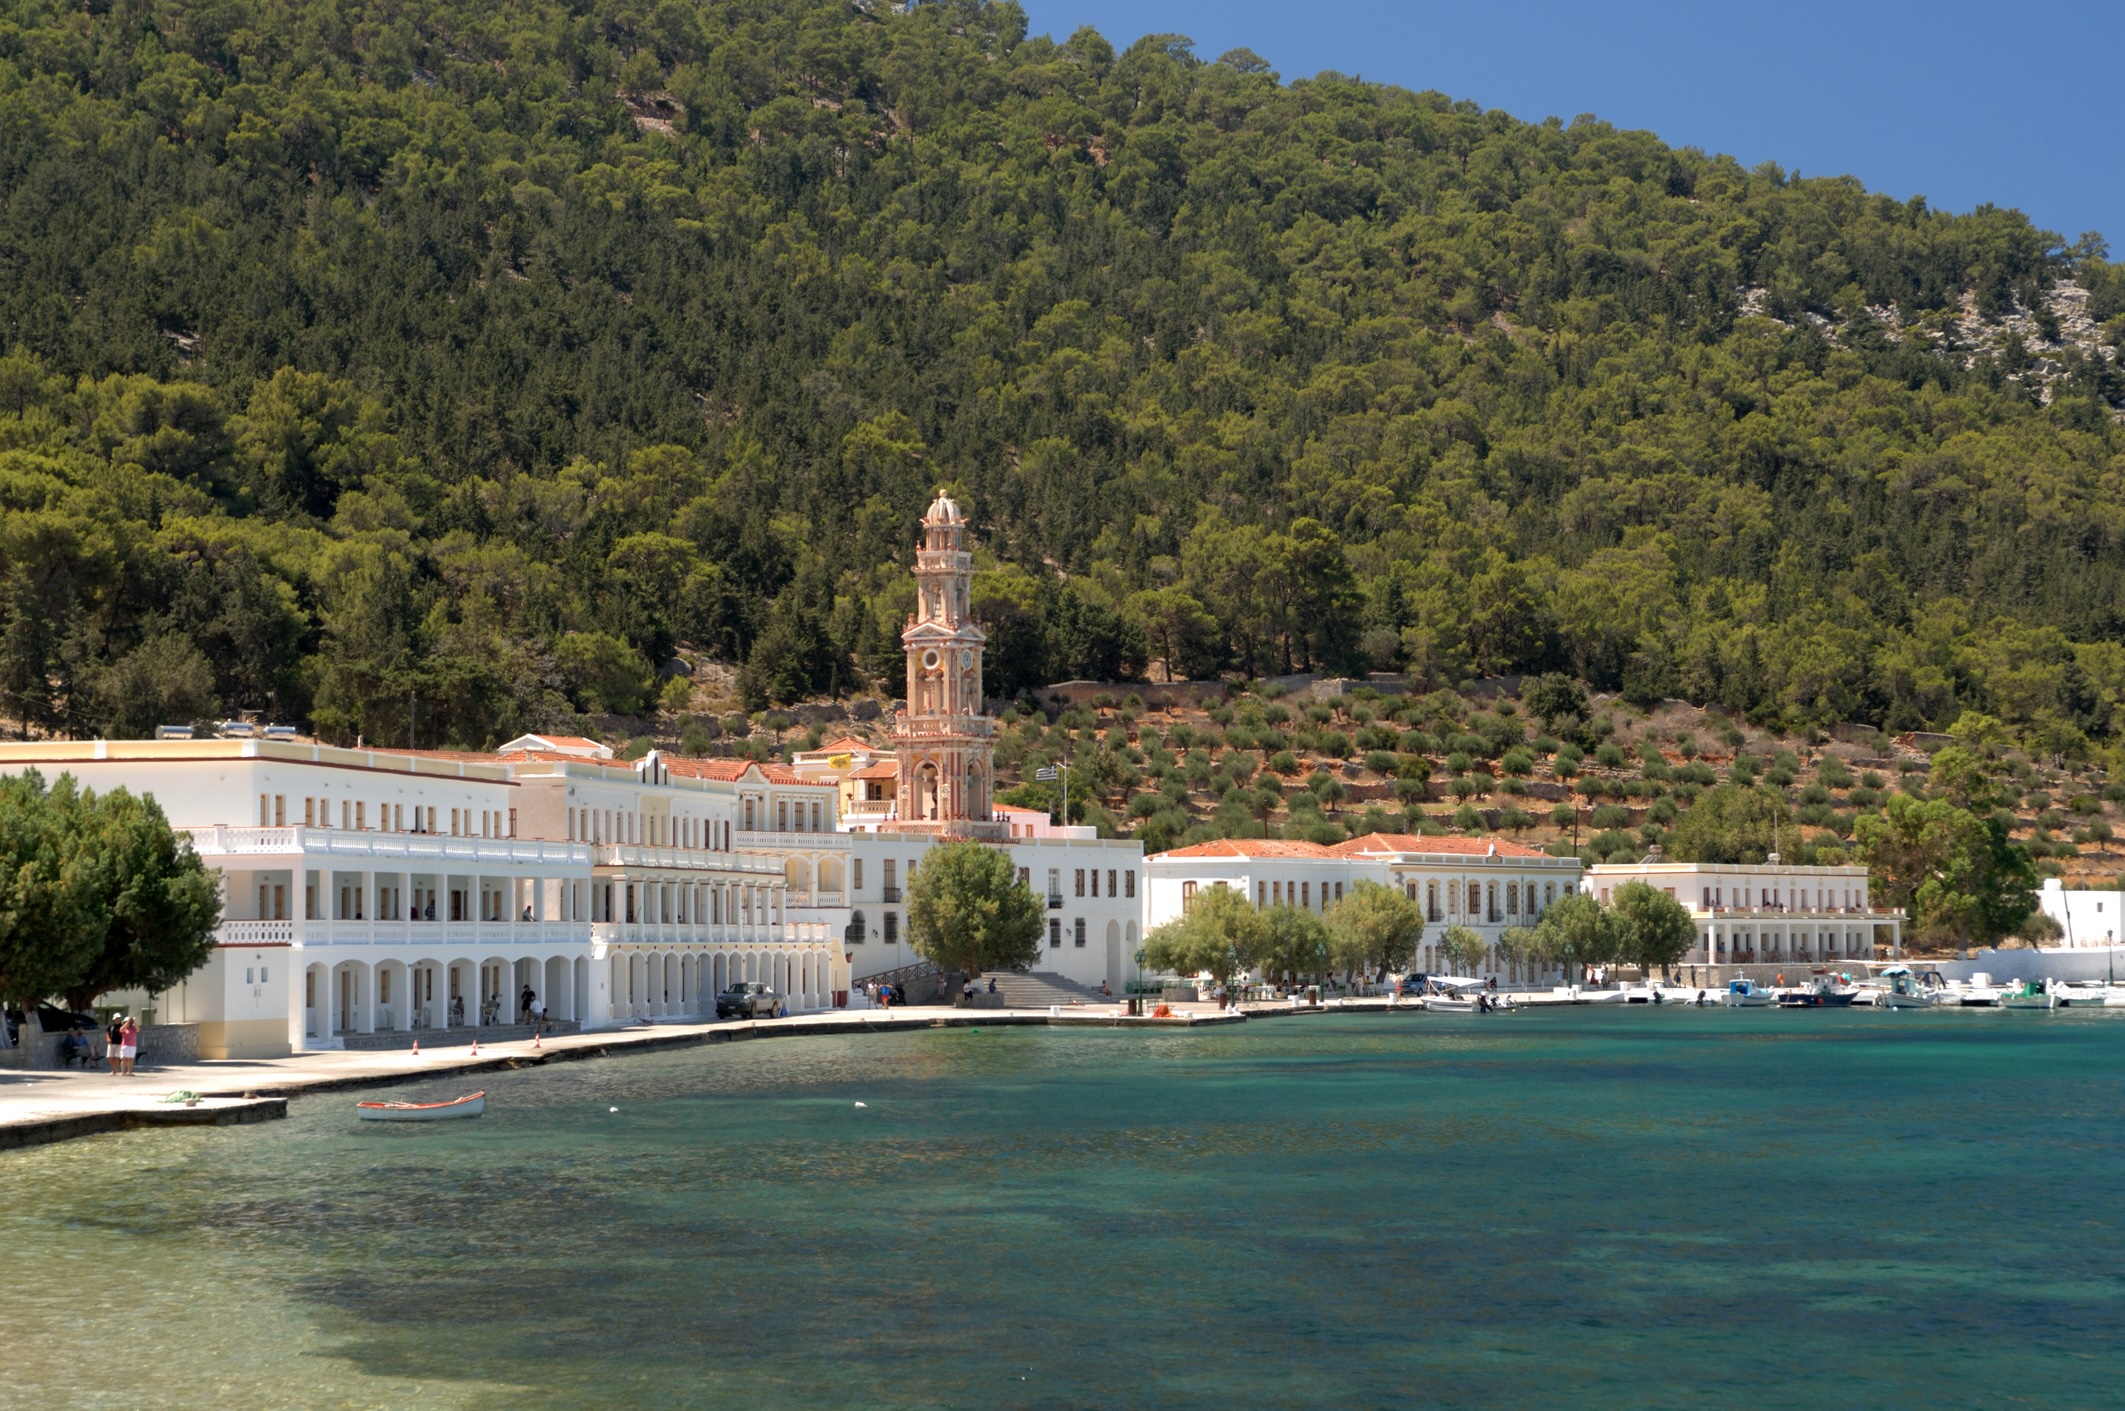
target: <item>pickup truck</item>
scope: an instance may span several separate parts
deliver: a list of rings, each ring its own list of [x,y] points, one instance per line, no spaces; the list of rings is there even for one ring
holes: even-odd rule
[[[718,1018],[733,1018],[773,1017],[780,1002],[780,997],[765,982],[738,982],[716,996],[716,1013]]]

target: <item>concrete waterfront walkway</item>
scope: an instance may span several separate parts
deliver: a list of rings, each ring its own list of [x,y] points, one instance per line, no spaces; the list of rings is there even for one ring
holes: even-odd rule
[[[284,1117],[288,1099],[315,1093],[420,1081],[453,1074],[472,1075],[555,1062],[740,1040],[963,1027],[1024,1026],[1182,1028],[1245,1022],[1243,1016],[1206,1005],[1179,1005],[1171,1019],[1126,1016],[1118,1005],[1084,1005],[1052,1011],[923,1007],[819,1012],[772,1019],[635,1025],[624,1028],[479,1045],[477,1055],[459,1044],[414,1054],[407,1050],[345,1050],[308,1052],[271,1059],[205,1061],[143,1069],[132,1077],[113,1077],[107,1071],[35,1072],[0,1070],[0,1150],[143,1126],[225,1124]],[[180,1089],[201,1097],[195,1108],[162,1100]]]

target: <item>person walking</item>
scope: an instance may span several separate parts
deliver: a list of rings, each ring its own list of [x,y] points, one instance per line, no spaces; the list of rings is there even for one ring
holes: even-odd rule
[[[114,1015],[105,1029],[106,1049],[105,1055],[111,1076],[119,1076],[123,1025],[123,1015]]]
[[[542,1037],[546,1022],[546,1008],[543,1001],[533,994],[528,1007],[529,1012],[536,1037]]]
[[[121,1076],[133,1076],[138,1047],[139,1029],[137,1020],[131,1016],[126,1016],[121,1029],[120,1050]]]

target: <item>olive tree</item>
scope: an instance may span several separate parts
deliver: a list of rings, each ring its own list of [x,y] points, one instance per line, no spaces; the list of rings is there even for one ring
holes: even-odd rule
[[[1337,961],[1348,970],[1368,970],[1381,980],[1391,971],[1403,969],[1421,942],[1426,924],[1420,905],[1398,888],[1371,881],[1359,881],[1352,892],[1336,905],[1326,919]]]
[[[1673,965],[1689,952],[1696,940],[1695,925],[1685,908],[1667,892],[1635,879],[1619,886],[1612,897],[1612,915],[1617,933],[1617,951],[1620,959],[1638,966],[1649,979],[1655,970]]]
[[[1442,961],[1449,966],[1452,973],[1472,973],[1482,962],[1489,947],[1479,933],[1464,925],[1455,924],[1445,928],[1436,944]]]
[[[1535,929],[1540,956],[1547,962],[1564,968],[1568,976],[1576,974],[1582,967],[1607,963],[1617,958],[1618,928],[1612,914],[1591,896],[1573,891],[1548,907]]]
[[[1144,945],[1145,962],[1148,967],[1181,975],[1209,974],[1220,986],[1228,983],[1237,973],[1267,956],[1270,929],[1263,915],[1242,893],[1227,887],[1213,886],[1198,892],[1186,906],[1182,914],[1147,933]]]

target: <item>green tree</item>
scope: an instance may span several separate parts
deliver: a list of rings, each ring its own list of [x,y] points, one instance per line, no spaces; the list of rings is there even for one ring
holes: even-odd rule
[[[1620,942],[1619,929],[1612,914],[1592,897],[1577,891],[1562,896],[1545,910],[1535,929],[1541,957],[1576,978],[1586,966],[1608,964],[1617,958]]]
[[[1856,843],[1869,868],[1874,897],[1910,915],[1914,938],[1922,944],[1951,945],[1966,953],[1972,945],[1988,945],[2016,930],[2035,908],[2035,872],[2026,850],[2011,842],[1998,817],[1981,818],[1944,800],[1921,800],[1899,793],[1890,798],[1883,814],[1862,816],[1855,825]]]
[[[1322,917],[1312,910],[1284,904],[1270,907],[1265,913],[1266,935],[1262,942],[1264,968],[1277,975],[1295,978],[1308,977],[1324,980],[1337,962],[1335,939]]]
[[[1648,978],[1680,960],[1695,944],[1697,930],[1688,912],[1672,895],[1643,881],[1633,880],[1620,885],[1612,895],[1611,908],[1617,932],[1615,949],[1620,960],[1638,966]]]
[[[1390,972],[1404,969],[1422,941],[1426,923],[1420,905],[1398,888],[1362,879],[1330,912],[1325,922],[1333,937],[1335,958],[1346,971],[1368,971],[1377,979],[1385,979]]]
[[[159,724],[197,725],[215,720],[220,708],[212,665],[190,639],[171,633],[150,640],[99,672],[94,688],[105,727],[114,739],[150,738]]]
[[[204,965],[212,953],[222,910],[217,877],[197,857],[188,838],[182,838],[170,827],[157,801],[118,789],[100,796],[84,795],[85,827],[75,838],[88,864],[89,906],[105,919],[99,951],[62,989],[71,1008],[87,1009],[102,993],[135,988],[156,994],[167,990]]]
[[[90,841],[93,829],[90,806],[67,775],[48,789],[36,770],[0,778],[0,1003],[26,1010],[75,986],[96,962],[109,921],[98,907],[100,858]]]
[[[1044,916],[1042,904],[1029,887],[1019,882],[1009,856],[996,848],[973,842],[944,843],[930,850],[910,882],[907,902],[910,943],[918,955],[944,968],[973,975],[992,970],[1024,970],[1038,959]]]
[[[1529,980],[1533,979],[1533,970],[1546,959],[1540,935],[1535,928],[1524,926],[1509,926],[1501,932],[1497,942],[1497,949],[1501,960],[1526,967]]]
[[[1452,973],[1462,974],[1471,973],[1482,964],[1489,949],[1488,945],[1479,933],[1465,925],[1455,924],[1447,927],[1442,931],[1436,944],[1441,963],[1447,965]]]
[[[1208,974],[1220,986],[1228,985],[1234,976],[1260,961],[1267,953],[1269,930],[1265,917],[1240,892],[1221,885],[1199,891],[1179,916],[1150,931],[1144,939],[1145,964],[1151,969],[1185,976]]]
[[[1762,863],[1776,847],[1776,838],[1787,817],[1787,808],[1782,795],[1768,788],[1752,788],[1730,783],[1716,786],[1701,794],[1668,834],[1663,850],[1670,860],[1728,865]],[[1788,835],[1788,847],[1798,841]]]

